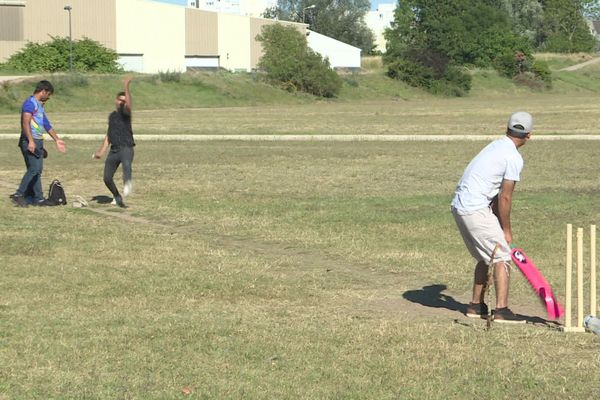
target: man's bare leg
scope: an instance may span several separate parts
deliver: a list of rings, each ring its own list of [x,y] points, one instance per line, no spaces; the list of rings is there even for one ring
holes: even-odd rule
[[[510,277],[508,268],[508,264],[505,262],[500,262],[495,264],[494,269],[494,274],[496,289],[496,309],[500,308],[504,308],[508,306],[509,283]]]
[[[471,302],[475,304],[483,303],[485,294],[485,288],[487,281],[488,265],[483,261],[479,261],[475,267],[474,276],[473,293]]]

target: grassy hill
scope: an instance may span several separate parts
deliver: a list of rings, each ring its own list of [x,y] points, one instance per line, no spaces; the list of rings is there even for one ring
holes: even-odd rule
[[[363,70],[358,73],[341,73],[344,84],[338,99],[324,100],[301,93],[291,93],[263,83],[254,74],[220,72],[187,73],[183,74],[169,73],[136,76],[133,91],[138,109],[154,109],[257,106],[310,104],[317,102],[343,102],[429,99],[431,95],[385,76],[385,69],[377,57],[363,58]],[[36,81],[43,78],[51,80],[57,90],[51,104],[52,112],[87,111],[106,110],[112,103],[115,93],[121,90],[122,75],[66,75],[53,75],[35,76],[16,82],[4,82],[0,89],[0,113],[12,113],[18,110],[24,98],[30,94]],[[592,59],[591,54],[564,55],[541,54],[537,57],[548,62],[553,74],[554,85],[552,89],[542,91],[522,86],[500,76],[493,70],[472,70],[473,87],[469,97],[503,97],[530,93],[541,94],[575,94],[579,92],[600,92],[600,64],[592,65],[577,71],[569,72],[559,71],[564,67]]]

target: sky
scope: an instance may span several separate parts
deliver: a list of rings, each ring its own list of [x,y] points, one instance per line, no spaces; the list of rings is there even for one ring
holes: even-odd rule
[[[394,3],[398,0],[371,0],[371,9],[374,10],[376,9],[378,4],[381,3]],[[187,0],[158,0],[158,1],[175,4],[179,4],[183,5],[187,4]]]

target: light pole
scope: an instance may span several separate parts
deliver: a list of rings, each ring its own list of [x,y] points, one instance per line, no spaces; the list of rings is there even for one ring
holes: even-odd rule
[[[71,12],[72,8],[70,5],[66,5],[65,7],[64,5],[64,10],[68,11],[69,17],[69,71],[72,72],[73,68],[73,64],[72,43],[72,33],[71,16]]]
[[[308,6],[304,8],[303,7],[302,14],[302,23],[305,23],[305,11],[307,10],[316,8],[316,5],[313,4],[313,5]]]

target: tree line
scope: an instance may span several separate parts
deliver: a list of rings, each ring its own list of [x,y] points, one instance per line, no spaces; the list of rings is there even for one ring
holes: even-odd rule
[[[402,80],[413,86],[422,87],[434,93],[459,96],[468,92],[472,81],[466,67],[495,68],[503,75],[525,84],[542,87],[551,85],[551,75],[546,65],[535,60],[533,53],[539,51],[568,53],[577,52],[591,52],[597,49],[598,44],[587,25],[586,16],[596,17],[600,8],[596,0],[403,0],[396,8],[392,27],[385,32],[387,46],[384,58],[389,76]]]

